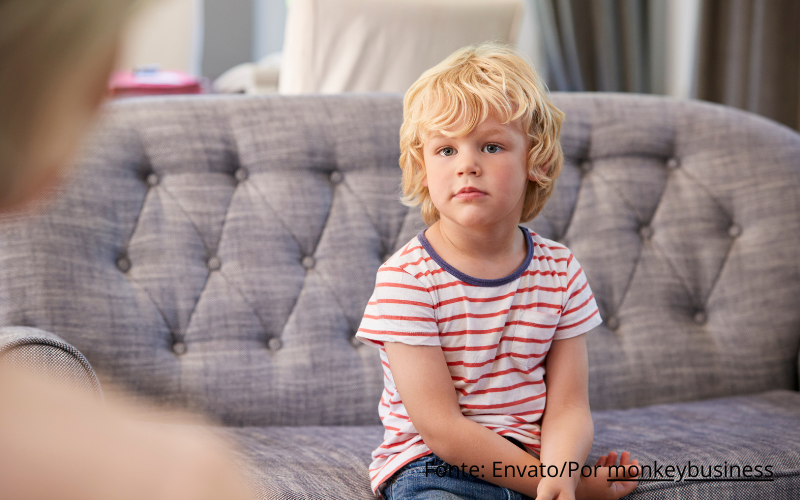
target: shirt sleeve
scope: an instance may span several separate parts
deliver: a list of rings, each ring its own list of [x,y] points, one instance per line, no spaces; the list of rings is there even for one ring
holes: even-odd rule
[[[597,305],[585,274],[579,262],[570,251],[567,261],[567,265],[565,302],[562,307],[561,317],[554,335],[554,340],[570,338],[589,331],[603,322]]]
[[[375,289],[367,304],[361,323],[355,337],[369,345],[382,347],[384,342],[400,342],[412,345],[440,346],[439,333],[432,296],[419,280],[401,268],[383,265],[377,272]]]

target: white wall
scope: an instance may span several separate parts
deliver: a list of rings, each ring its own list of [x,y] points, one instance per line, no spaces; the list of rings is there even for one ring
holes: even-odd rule
[[[543,38],[536,16],[534,6],[531,1],[524,1],[524,14],[520,25],[517,43],[517,49],[528,58],[533,65],[534,69],[543,81],[548,81],[548,68]]]
[[[666,17],[667,41],[664,81],[666,94],[679,98],[686,99],[693,95],[694,72],[697,55],[698,32],[699,26],[701,5],[700,0],[666,0]]]
[[[118,69],[131,69],[136,65],[157,64],[163,69],[176,69],[213,78],[230,68],[242,62],[256,61],[269,54],[282,50],[287,4],[287,0],[146,0],[129,24],[124,37],[124,44]]]
[[[202,64],[203,74],[213,79],[217,77],[232,67],[245,62],[253,61],[253,50],[254,0],[205,0],[205,25],[204,52]]]
[[[194,75],[200,75],[203,45],[203,0],[154,0],[149,2],[145,2],[129,23],[125,33],[118,68],[126,70],[138,65],[157,64],[163,69],[172,69],[181,70]]]
[[[269,54],[282,50],[287,6],[292,0],[150,0],[129,25],[119,65],[119,69],[129,69],[136,65],[157,63],[164,69],[179,69],[195,75],[202,74],[214,78],[226,70],[242,62],[256,61]],[[701,0],[651,0],[651,14],[666,32],[666,44],[661,54],[650,54],[655,58],[651,67],[655,80],[655,91],[681,98],[688,98],[692,93],[692,88]],[[519,49],[529,57],[542,77],[546,80],[548,70],[541,35],[534,20],[530,2],[525,2],[527,11],[519,33]]]
[[[283,45],[285,21],[286,21],[287,3],[285,0],[254,0],[253,17],[253,60],[257,61],[269,54],[281,51]]]

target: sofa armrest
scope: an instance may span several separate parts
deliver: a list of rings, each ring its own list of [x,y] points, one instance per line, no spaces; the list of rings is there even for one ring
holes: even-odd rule
[[[0,328],[0,363],[6,363],[43,372],[78,388],[87,390],[102,399],[102,391],[98,378],[85,356],[78,350],[55,334],[39,329],[28,327],[13,326]]]

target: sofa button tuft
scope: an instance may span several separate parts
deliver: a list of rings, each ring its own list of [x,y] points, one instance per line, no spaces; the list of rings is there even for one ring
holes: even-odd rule
[[[330,179],[331,183],[335,184],[339,184],[340,183],[344,180],[344,176],[342,172],[338,170],[333,170],[330,175]]]
[[[129,259],[125,256],[122,256],[117,259],[116,264],[117,268],[123,273],[129,271],[131,267],[131,263]]]
[[[736,224],[732,224],[728,229],[728,233],[731,238],[735,238],[739,236],[741,233],[741,228]]]
[[[186,344],[182,341],[178,341],[173,343],[172,348],[174,354],[179,355],[185,354],[187,350]]]
[[[207,264],[207,268],[211,271],[215,271],[220,269],[221,267],[221,261],[218,256],[213,256],[208,259]]]
[[[650,225],[643,225],[639,230],[639,234],[642,239],[645,240],[649,240],[653,235],[653,231]]]
[[[154,187],[158,185],[160,180],[158,175],[154,173],[151,173],[147,176],[146,181],[147,185],[151,187]]]
[[[308,270],[314,267],[315,265],[315,260],[313,256],[309,255],[302,257],[301,263],[304,268]]]
[[[609,329],[613,330],[617,330],[619,326],[619,321],[617,317],[615,316],[611,316],[607,321],[607,325]]]
[[[673,157],[672,157],[667,160],[666,165],[668,169],[673,170],[678,168],[679,166],[679,162],[677,158]]]
[[[698,311],[694,314],[693,318],[696,323],[701,325],[705,323],[707,319],[706,313],[703,311]]]
[[[282,348],[283,344],[281,340],[276,337],[274,337],[268,340],[268,348],[273,351],[276,351]]]
[[[248,170],[243,167],[239,167],[234,173],[234,177],[238,182],[242,182],[246,180],[248,178],[249,174]]]

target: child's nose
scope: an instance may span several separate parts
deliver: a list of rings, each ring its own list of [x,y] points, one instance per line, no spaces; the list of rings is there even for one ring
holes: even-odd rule
[[[464,153],[459,152],[459,155],[458,176],[467,175],[480,175],[481,169],[479,160],[476,154],[470,152]]]

